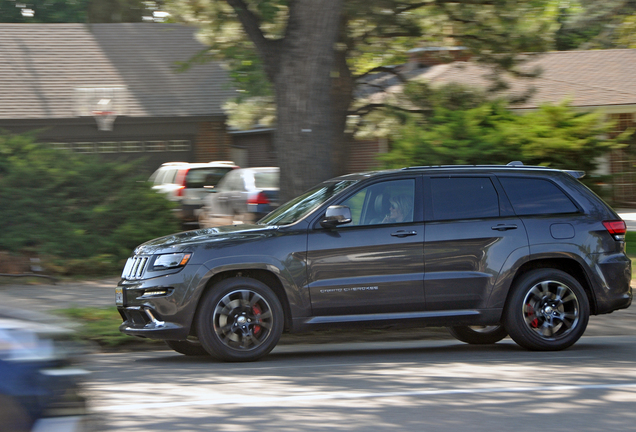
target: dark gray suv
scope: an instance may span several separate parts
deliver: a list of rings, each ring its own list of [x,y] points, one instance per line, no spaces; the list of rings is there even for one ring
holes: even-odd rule
[[[250,361],[264,356],[275,347],[283,331],[298,332],[330,327],[406,325],[448,326],[455,337],[470,344],[493,344],[509,334],[519,345],[532,350],[561,350],[574,344],[585,331],[590,315],[605,314],[631,305],[631,260],[625,254],[625,224],[609,206],[577,180],[584,173],[525,166],[515,163],[508,166],[467,166],[425,167],[347,175],[324,182],[275,210],[257,223],[196,230],[152,240],[138,247],[127,263],[116,292],[117,305],[123,319],[120,330],[126,334],[165,340],[172,349],[188,355],[209,354],[226,361]]]

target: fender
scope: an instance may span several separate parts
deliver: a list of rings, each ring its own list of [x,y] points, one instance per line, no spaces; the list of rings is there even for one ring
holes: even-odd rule
[[[302,287],[306,287],[306,263],[305,256],[296,256],[291,253],[285,263],[270,255],[240,255],[219,257],[206,261],[203,265],[208,271],[191,294],[198,302],[209,280],[216,275],[224,272],[231,271],[264,270],[274,274],[281,283],[289,304],[292,316],[297,317],[310,316],[311,306],[308,290]]]
[[[523,265],[529,261],[529,246],[525,246],[515,250],[509,255],[501,269],[498,277],[491,291],[487,304],[487,309],[499,309],[502,311],[505,304],[506,298],[516,275],[518,271]]]

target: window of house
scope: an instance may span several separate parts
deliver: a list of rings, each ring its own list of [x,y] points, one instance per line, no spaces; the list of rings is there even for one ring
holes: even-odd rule
[[[458,177],[456,178],[431,178],[432,211],[434,220],[450,220],[484,218],[496,217],[500,216],[498,195],[489,177]]]
[[[634,115],[631,113],[617,113],[608,115],[608,120],[614,124],[610,133],[610,137],[614,138],[629,128],[634,126]]]

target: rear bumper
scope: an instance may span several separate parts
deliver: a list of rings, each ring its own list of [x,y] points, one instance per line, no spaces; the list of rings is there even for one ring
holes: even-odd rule
[[[179,209],[177,213],[178,218],[184,221],[194,221],[198,220],[198,216],[199,210],[204,206],[200,205],[182,204]]]
[[[631,260],[623,253],[617,254],[601,254],[596,261],[597,273],[601,279],[600,289],[595,290],[596,298],[596,315],[610,313],[616,310],[628,308],[631,304],[633,299],[633,291],[631,285],[632,272],[631,265]]]

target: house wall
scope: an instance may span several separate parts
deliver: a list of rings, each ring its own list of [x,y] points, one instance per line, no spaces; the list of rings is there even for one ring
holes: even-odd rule
[[[257,132],[241,132],[232,134],[232,143],[235,150],[244,154],[243,161],[240,165],[246,167],[278,166],[277,158],[273,143],[273,130],[266,130]]]
[[[632,207],[636,206],[636,155],[633,148],[626,148],[611,151],[608,160],[608,165],[611,176],[612,192],[612,200],[614,205]],[[636,113],[628,112],[617,113],[608,113],[608,119],[614,122],[614,127],[609,136],[615,137],[626,130],[636,128]]]
[[[206,162],[222,160],[232,160],[232,140],[226,129],[224,122],[214,122],[211,121],[198,123],[198,132],[195,139],[194,156],[194,162]]]
[[[388,141],[385,139],[378,139],[376,140],[354,140],[351,145],[348,167],[348,172],[363,172],[371,170],[376,170],[382,167],[377,155],[388,152]]]
[[[232,133],[232,144],[234,149],[245,152],[246,165],[236,161],[242,166],[248,167],[269,166],[278,166],[275,149],[273,143],[273,130],[266,130],[264,131],[254,131],[248,132]],[[379,169],[380,165],[376,155],[388,152],[388,144],[386,140],[354,140],[351,146],[348,163],[346,166],[346,173],[361,172]]]
[[[121,161],[140,160],[140,174],[150,174],[164,162],[207,162],[213,160],[230,160],[231,139],[225,130],[224,118],[141,118],[121,117],[116,119],[112,131],[99,131],[92,116],[72,119],[0,122],[0,128],[18,134],[30,132],[35,133],[37,141],[61,150],[68,150],[76,153],[93,154],[107,161]]]

